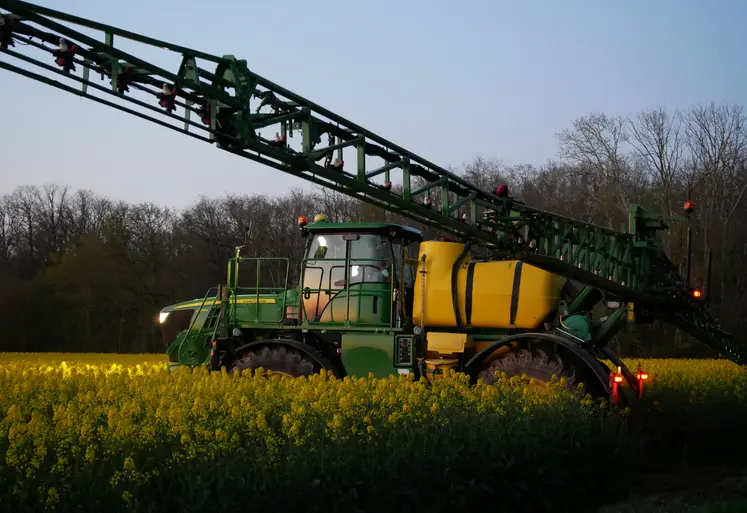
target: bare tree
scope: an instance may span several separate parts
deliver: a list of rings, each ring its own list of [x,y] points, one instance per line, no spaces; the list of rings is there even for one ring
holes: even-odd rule
[[[747,157],[747,120],[742,106],[712,103],[693,107],[686,116],[687,144],[689,151],[689,171],[685,177],[685,186],[689,196],[698,198],[700,203],[696,213],[700,225],[698,232],[703,241],[702,250],[713,246],[719,269],[723,270],[714,284],[714,291],[719,299],[718,304],[726,305],[726,295],[732,284],[727,281],[728,273],[723,272],[732,265],[738,265],[737,261],[731,262],[729,255],[734,255],[733,246],[740,239],[729,235],[735,214],[743,204],[747,181],[744,162]]]
[[[604,216],[607,222],[613,223],[615,217],[610,207],[616,207],[619,211],[626,212],[630,197],[626,186],[630,173],[630,166],[623,147],[629,140],[629,135],[626,129],[626,119],[618,116],[612,117],[602,113],[596,113],[581,117],[572,123],[572,129],[564,129],[557,134],[560,145],[559,156],[578,166],[585,171],[584,181],[587,190],[578,192],[586,197],[591,210]]]
[[[747,143],[745,136],[745,114],[742,106],[725,104],[720,106],[713,103],[706,105],[699,105],[691,109],[687,114],[685,123],[687,135],[687,143],[690,154],[690,160],[692,167],[692,173],[688,181],[688,192],[691,193],[708,175],[734,169],[744,154]]]
[[[500,160],[496,159],[486,159],[482,157],[478,157],[464,165],[456,172],[462,177],[479,188],[485,191],[491,191],[500,185],[504,183],[510,187],[516,184],[511,183],[504,166]]]
[[[21,273],[27,278],[31,278],[38,270],[40,263],[38,248],[39,208],[41,202],[38,188],[30,186],[25,186],[19,188],[7,198],[7,205],[9,213],[15,220],[19,235],[19,255],[23,256],[25,261],[18,265],[23,269]]]
[[[646,164],[646,170],[651,176],[655,185],[661,188],[658,203],[663,212],[670,214],[674,213],[674,206],[673,197],[678,178],[681,176],[685,146],[682,117],[680,111],[670,115],[663,106],[654,109],[639,112],[635,121],[629,119],[629,126],[633,136],[630,140],[636,155]]]
[[[12,258],[17,255],[18,248],[17,246],[19,237],[16,219],[12,214],[9,198],[6,196],[0,199],[0,262],[9,266]]]

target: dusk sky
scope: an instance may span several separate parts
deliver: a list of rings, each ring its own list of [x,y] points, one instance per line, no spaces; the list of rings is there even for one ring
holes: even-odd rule
[[[625,115],[661,105],[673,110],[708,101],[746,103],[747,1],[643,0],[618,1],[538,0],[393,1],[355,2],[350,0],[233,2],[70,0],[39,0],[35,3],[217,55],[233,54],[246,60],[253,71],[445,167],[459,165],[479,156],[502,159],[506,164],[542,164],[557,157],[557,133],[576,118],[597,111]],[[227,193],[280,195],[295,187],[311,187],[301,180],[220,151],[215,147],[0,69],[3,122],[0,126],[0,194],[11,193],[17,186],[56,183],[131,202],[151,201],[180,209],[203,196],[221,196]],[[15,58],[0,53],[1,61],[19,64]]]

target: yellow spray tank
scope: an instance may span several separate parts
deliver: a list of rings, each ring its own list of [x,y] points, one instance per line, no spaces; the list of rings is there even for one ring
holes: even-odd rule
[[[462,326],[474,328],[513,328],[521,330],[536,330],[557,307],[566,279],[519,261],[472,262],[468,251],[458,269],[456,283],[458,305]],[[420,244],[413,308],[413,323],[428,328],[457,328],[452,291],[452,268],[465,250],[465,244],[455,242],[427,241]]]

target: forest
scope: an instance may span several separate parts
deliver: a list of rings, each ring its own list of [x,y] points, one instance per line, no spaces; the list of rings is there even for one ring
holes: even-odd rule
[[[90,190],[72,190],[63,184],[25,185],[0,197],[0,319],[6,330],[0,342],[0,351],[143,352],[161,352],[165,350],[156,321],[158,310],[170,303],[198,297],[225,279],[225,264],[237,245],[245,244],[249,255],[290,257],[290,284],[298,273],[304,241],[296,225],[297,216],[324,212],[332,221],[388,219],[422,229],[426,237],[438,236],[433,230],[329,190],[292,190],[275,198],[239,191],[221,198],[203,197],[181,212],[153,204],[130,204],[122,200],[103,197]],[[743,339],[747,306],[747,229],[745,191],[747,187],[747,118],[742,105],[709,103],[679,111],[658,107],[625,116],[594,113],[578,118],[557,133],[558,157],[541,166],[503,164],[500,160],[478,157],[451,170],[487,190],[506,182],[512,195],[534,207],[616,229],[627,222],[628,205],[635,202],[664,215],[683,215],[683,201],[690,199],[696,204],[692,222],[693,282],[704,288],[708,247],[714,252],[711,288],[705,291],[713,313],[736,339]],[[713,356],[702,346],[672,327],[655,323],[619,336],[619,347],[626,357]],[[663,242],[670,259],[686,274],[687,227],[675,223]]]

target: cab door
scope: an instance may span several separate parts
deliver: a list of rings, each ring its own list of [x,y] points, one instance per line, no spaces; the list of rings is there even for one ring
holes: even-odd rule
[[[342,234],[318,234],[313,237],[303,264],[302,299],[303,303],[302,320],[307,319],[311,322],[316,322],[321,314],[327,306],[331,298],[345,288],[347,243]]]
[[[320,323],[349,323],[354,325],[388,327],[392,318],[392,289],[395,282],[391,243],[386,237],[375,233],[350,233],[342,237],[348,244],[347,252],[348,258],[345,276],[335,274],[335,285],[340,285],[345,289],[339,291],[332,297],[319,318]],[[343,280],[336,280],[339,275]]]

